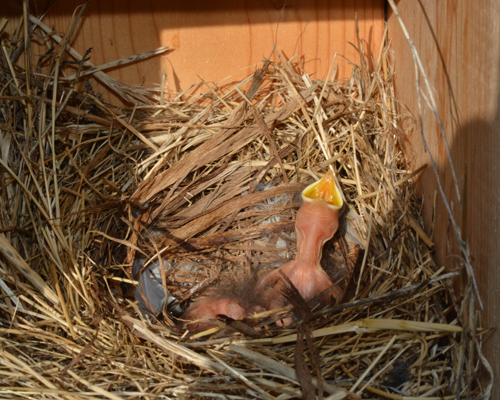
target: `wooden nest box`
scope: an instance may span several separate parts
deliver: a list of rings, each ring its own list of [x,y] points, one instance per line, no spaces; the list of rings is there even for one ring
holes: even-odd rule
[[[206,89],[204,81],[221,86],[251,75],[266,58],[277,60],[275,49],[288,59],[301,58],[305,71],[315,79],[325,79],[336,56],[336,78],[350,77],[352,62],[359,62],[359,45],[369,60],[376,58],[385,37],[394,51],[395,89],[401,113],[414,115],[414,122],[407,122],[406,151],[415,167],[427,163],[428,167],[418,178],[417,187],[423,199],[423,214],[427,234],[434,241],[436,262],[453,270],[457,265],[455,256],[463,257],[454,229],[458,229],[467,249],[474,270],[484,310],[482,324],[487,327],[496,327],[500,313],[499,277],[496,273],[500,260],[499,234],[500,230],[500,65],[500,2],[489,0],[479,2],[422,0],[418,1],[396,1],[402,19],[418,53],[427,81],[420,71],[421,87],[427,84],[434,98],[420,97],[424,109],[419,111],[415,64],[406,35],[389,3],[383,0],[332,1],[263,0],[256,2],[239,0],[185,1],[146,0],[142,1],[106,1],[90,0],[82,20],[74,34],[71,46],[82,54],[91,48],[87,56],[95,66],[165,46],[173,49],[159,56],[106,70],[110,77],[129,84],[148,85],[163,83],[166,98],[175,92],[195,93]],[[56,1],[42,21],[56,31],[65,31],[80,0]],[[500,375],[500,340],[497,334],[487,341],[483,350],[489,356],[496,378]],[[22,15],[22,2],[8,1],[1,6],[6,16],[14,18]],[[121,100],[106,87],[96,83],[95,89],[109,103],[120,104]],[[456,224],[453,228],[441,191],[445,196]],[[32,1],[29,6],[38,13],[42,13],[41,2]],[[424,103],[431,102],[440,115],[439,120]],[[500,396],[500,390],[494,387],[493,398]],[[360,43],[357,38],[355,18],[358,22]],[[426,141],[424,146],[421,129]]]

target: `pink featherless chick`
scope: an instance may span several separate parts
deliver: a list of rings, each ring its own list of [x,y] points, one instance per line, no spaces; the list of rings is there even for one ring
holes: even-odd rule
[[[243,319],[248,314],[236,298],[218,297],[205,297],[194,302],[181,317],[183,320],[188,321],[185,326],[191,332],[195,332],[210,328],[213,324],[209,321],[216,319],[217,315],[224,315],[235,320]]]
[[[210,320],[215,320],[218,315],[223,315],[235,320],[241,320],[253,314],[264,310],[262,300],[255,289],[256,281],[256,274],[239,277],[226,277],[224,285],[217,288],[212,288],[212,295],[198,299],[192,303],[181,317],[184,322],[183,327],[187,328],[191,333],[207,329],[215,325]]]
[[[312,184],[303,190],[302,195],[303,203],[297,213],[295,226],[297,241],[297,251],[296,258],[277,269],[270,271],[262,276],[256,286],[256,290],[263,294],[264,302],[268,310],[286,307],[290,303],[283,295],[284,282],[279,272],[280,270],[286,275],[306,301],[310,301],[324,291],[328,290],[319,300],[319,305],[324,306],[332,303],[332,298],[339,303],[345,292],[335,284],[322,268],[320,264],[323,246],[328,240],[332,238],[338,229],[340,212],[343,205],[343,198],[332,171],[329,171],[322,179]]]

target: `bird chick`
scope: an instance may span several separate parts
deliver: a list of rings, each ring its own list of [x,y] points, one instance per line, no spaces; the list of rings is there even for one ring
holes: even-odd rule
[[[304,300],[309,301],[326,290],[325,294],[318,300],[321,306],[329,304],[332,297],[338,302],[343,296],[343,290],[334,284],[331,278],[325,273],[320,264],[323,246],[325,242],[332,238],[339,226],[339,216],[343,203],[342,195],[336,182],[333,172],[329,171],[322,179],[307,187],[302,193],[303,203],[298,212],[296,218],[297,255],[295,259],[285,264],[278,269],[273,270],[262,276],[256,287],[257,291],[262,293],[267,309],[275,309],[285,307],[289,302],[282,294],[284,283],[279,271],[283,272],[297,289]]]
[[[253,314],[264,310],[262,300],[255,288],[257,281],[257,276],[255,272],[250,275],[246,274],[241,277],[227,277],[223,280],[224,284],[211,290],[211,295],[204,297],[193,302],[181,317],[185,322],[183,326],[191,332],[195,332],[210,328],[215,325],[209,321],[214,320],[219,315],[224,315],[235,320],[241,320]]]
[[[208,321],[215,319],[219,315],[224,315],[235,320],[243,319],[247,313],[236,298],[212,297],[205,297],[194,302],[181,317],[183,320],[190,321],[185,324],[185,327],[191,332],[195,332],[210,328],[213,324]]]

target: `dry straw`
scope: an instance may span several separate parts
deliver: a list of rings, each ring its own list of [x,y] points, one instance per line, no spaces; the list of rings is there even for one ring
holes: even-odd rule
[[[361,59],[349,80],[334,81],[334,62],[326,81],[314,80],[303,72],[299,58],[264,63],[263,68],[244,81],[221,85],[204,83],[206,92],[194,98],[181,93],[166,101],[163,90],[134,87],[110,79],[103,70],[116,64],[94,67],[68,45],[82,10],[78,10],[62,38],[25,10],[21,20],[0,21],[1,31],[8,25],[11,35],[2,34],[0,112],[0,397],[4,399],[44,398],[48,399],[201,398],[242,399],[343,398],[433,399],[478,398],[488,394],[477,379],[483,365],[489,368],[479,348],[486,331],[478,327],[470,284],[460,297],[453,293],[450,274],[432,262],[432,240],[421,227],[420,203],[411,184],[423,167],[410,171],[404,152],[404,136],[393,93],[391,51],[386,44],[374,59],[365,58],[361,39],[357,45]],[[152,323],[142,318],[133,297],[135,281],[130,273],[134,257],[167,260],[172,266],[162,284],[181,302],[196,298],[208,286],[252,270],[281,264],[294,254],[293,225],[298,203],[296,194],[331,167],[336,171],[349,206],[358,216],[357,227],[366,249],[356,268],[344,303],[325,310],[308,310],[289,328],[274,323],[291,309],[258,315],[242,322],[216,321],[216,327],[189,338],[166,313]],[[119,109],[107,104],[84,83],[92,75],[130,105]],[[269,205],[267,199],[285,195],[288,200]],[[268,183],[266,191],[255,190],[258,182]],[[286,249],[275,244],[280,239],[288,244]]]

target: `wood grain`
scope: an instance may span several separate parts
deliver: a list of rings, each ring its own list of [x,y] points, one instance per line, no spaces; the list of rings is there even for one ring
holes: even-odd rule
[[[84,18],[73,39],[72,46],[81,54],[92,47],[91,62],[98,65],[163,46],[170,46],[177,49],[166,56],[148,60],[108,72],[111,77],[133,84],[160,84],[164,70],[168,76],[166,88],[174,92],[182,91],[202,78],[207,82],[226,83],[249,76],[264,59],[272,54],[273,45],[288,58],[300,56],[305,61],[305,68],[308,73],[315,73],[313,78],[325,78],[335,53],[343,55],[354,62],[358,62],[356,51],[350,43],[356,43],[354,18],[356,12],[359,20],[360,35],[366,42],[367,54],[377,54],[384,26],[384,0],[310,0],[304,1],[264,0],[257,2],[241,0],[216,0],[208,2],[199,0],[180,1],[150,0],[114,0],[106,1],[90,0],[89,6],[84,13]],[[62,32],[66,31],[72,13],[82,0],[56,1],[43,19],[44,23]],[[348,77],[352,68],[347,60],[338,56],[338,77]],[[7,9],[11,30],[22,11],[11,4]],[[31,1],[32,13],[38,15],[42,10],[41,5]]]
[[[462,210],[453,185],[450,166],[435,118],[426,110],[424,117],[425,135],[432,153],[436,160],[447,198],[452,202],[455,216],[458,220],[464,236],[468,237],[474,268],[485,310],[483,324],[488,327],[498,326],[500,319],[500,278],[496,273],[500,260],[500,248],[498,236],[500,232],[500,134],[500,24],[500,3],[494,0],[478,2],[422,0],[398,3],[399,10],[414,41],[431,82],[451,148],[451,153],[458,180],[463,203]],[[409,47],[394,15],[389,13],[389,32],[395,52],[397,73],[396,84],[397,97],[405,104],[414,115],[418,115],[417,99],[415,87],[415,72]],[[437,261],[453,269],[456,258],[449,255],[460,255],[443,203],[439,197],[436,202],[434,237]],[[419,188],[424,200],[424,215],[427,227],[431,227],[434,196],[437,189],[434,173],[429,167],[419,180]],[[484,350],[494,369],[495,376],[500,376],[500,341],[497,333],[488,341]],[[409,139],[416,167],[430,160],[424,152],[420,134],[416,129]],[[500,390],[496,388],[491,398],[500,398]]]

